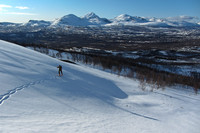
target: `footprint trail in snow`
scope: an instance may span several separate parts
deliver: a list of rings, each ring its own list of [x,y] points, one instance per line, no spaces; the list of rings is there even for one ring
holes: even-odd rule
[[[2,95],[0,95],[0,105],[2,105],[5,101],[5,100],[9,99],[12,95],[16,94],[17,92],[22,90],[31,86],[33,86],[37,84],[39,84],[47,80],[49,80],[54,79],[52,78],[48,79],[45,80],[43,79],[44,80],[40,80],[33,82],[31,82],[27,84],[20,86],[8,91],[8,92]]]

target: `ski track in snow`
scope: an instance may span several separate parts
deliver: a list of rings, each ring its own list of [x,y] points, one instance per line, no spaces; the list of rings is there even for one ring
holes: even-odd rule
[[[177,100],[184,101],[184,102],[187,102],[188,100],[193,100],[193,101],[200,101],[199,99],[195,99],[196,98],[189,97],[184,95],[178,94],[177,93],[174,93],[173,95],[169,95],[164,93],[160,93],[160,92],[154,92],[155,94],[162,95],[162,96],[169,97],[169,98],[172,98]],[[184,97],[184,99],[183,98],[181,99],[181,97]],[[187,99],[187,101],[186,100]],[[185,100],[184,99],[185,99]]]
[[[2,95],[0,95],[0,105],[1,105],[8,99],[13,95],[17,93],[17,92],[22,90],[31,86],[33,86],[37,84],[40,84],[45,81],[54,79],[57,77],[52,77],[48,79],[44,79],[32,82],[25,84],[10,90],[6,93]]]

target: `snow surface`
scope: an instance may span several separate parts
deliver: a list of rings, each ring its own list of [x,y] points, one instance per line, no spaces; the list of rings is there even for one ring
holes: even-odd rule
[[[0,81],[1,85],[0,92],[0,132],[3,133],[21,132],[26,133],[32,132],[47,133],[64,133],[68,132],[73,133],[140,133],[199,133],[200,129],[200,96],[195,94],[191,90],[187,90],[170,88],[165,90],[147,91],[142,91],[139,87],[140,85],[138,81],[125,78],[83,66],[65,63],[50,57],[11,43],[0,41]],[[57,70],[56,66],[60,64],[63,66],[64,77],[57,77]]]

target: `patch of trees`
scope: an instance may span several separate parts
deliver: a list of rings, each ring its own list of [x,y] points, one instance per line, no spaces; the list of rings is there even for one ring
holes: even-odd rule
[[[149,86],[150,86],[152,91],[155,89],[163,89],[168,86],[176,86],[176,85],[193,88],[194,92],[197,93],[200,88],[200,73],[198,72],[191,72],[191,75],[185,76],[186,75],[181,75],[177,73],[168,72],[161,69],[158,68],[160,67],[155,67],[155,65],[165,65],[169,67],[167,68],[174,69],[175,69],[173,65],[171,63],[159,62],[154,61],[156,60],[150,59],[146,59],[141,57],[137,59],[126,58],[124,57],[120,54],[114,55],[110,53],[106,53],[105,51],[98,51],[92,50],[83,52],[85,51],[80,52],[72,51],[68,51],[67,54],[70,55],[70,59],[68,58],[70,60],[63,60],[63,61],[71,63],[77,62],[81,62],[88,65],[105,70],[118,75],[130,78],[139,80],[140,81],[140,85],[139,87],[143,90],[144,90]],[[38,51],[45,54],[49,54],[49,50],[48,48],[38,47],[34,47],[34,50]],[[55,58],[62,59],[62,53],[65,52],[64,50],[62,51],[58,51],[58,53],[53,53],[51,56]],[[160,52],[154,51],[144,55],[148,57],[149,55],[154,56]],[[171,59],[175,60],[175,56],[173,56],[173,50],[171,53],[171,57],[168,55],[167,57]],[[194,55],[192,54],[184,53],[189,57]],[[184,65],[182,66],[186,65],[182,63],[178,65]],[[192,65],[194,64],[189,64]]]
[[[152,90],[161,88],[163,89],[168,86],[172,86],[179,85],[191,87],[194,89],[195,93],[197,93],[200,88],[200,73],[196,72],[195,72],[190,76],[186,76],[174,73],[172,73],[160,70],[152,67],[146,66],[133,59],[110,55],[103,56],[90,54],[85,54],[83,55],[72,52],[74,53],[71,53],[73,61],[77,62],[80,61],[86,64],[87,64],[100,67],[105,70],[110,70],[110,72],[127,77],[140,80],[141,89],[145,89],[147,84],[151,86]]]

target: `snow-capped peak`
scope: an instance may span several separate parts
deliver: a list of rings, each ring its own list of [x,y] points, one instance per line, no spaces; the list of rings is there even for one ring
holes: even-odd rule
[[[133,19],[132,16],[126,14],[122,14],[118,16],[113,20],[122,21],[129,21]]]
[[[89,12],[91,13],[86,14],[83,18],[87,19],[100,18],[100,17],[93,12]]]
[[[80,18],[73,14],[69,14],[67,15],[66,15],[60,18],[55,20],[52,24],[52,26],[60,26],[69,25],[78,26],[82,26],[83,22],[81,22],[81,18]]]
[[[141,23],[148,22],[148,20],[144,18],[136,16],[131,16],[126,14],[122,14],[118,16],[114,19],[114,21],[121,22],[128,22],[139,23],[137,22]]]
[[[105,18],[101,18],[97,15],[94,13],[92,12],[87,14],[81,19],[83,19],[87,21],[93,25],[102,25],[110,23],[110,21],[109,20]]]
[[[78,19],[80,18],[73,14],[69,14],[64,16],[59,20],[70,19]]]
[[[71,14],[67,15],[59,19],[57,19],[53,22],[51,26],[63,26],[67,25],[76,26],[84,26],[97,25],[95,26],[100,25],[102,25],[110,23],[109,20],[102,18],[101,18],[94,13],[92,12],[90,13],[89,13],[83,17],[82,18],[80,17],[75,16],[77,15]]]
[[[131,16],[126,14],[123,14],[118,16],[113,19],[111,24],[107,24],[106,26],[119,25],[139,26],[162,26],[164,27],[173,26],[177,27],[176,26],[180,27],[185,26],[199,26],[199,19],[197,17],[185,16],[172,17],[166,18],[157,18],[153,17],[151,18],[147,18],[135,16]]]

